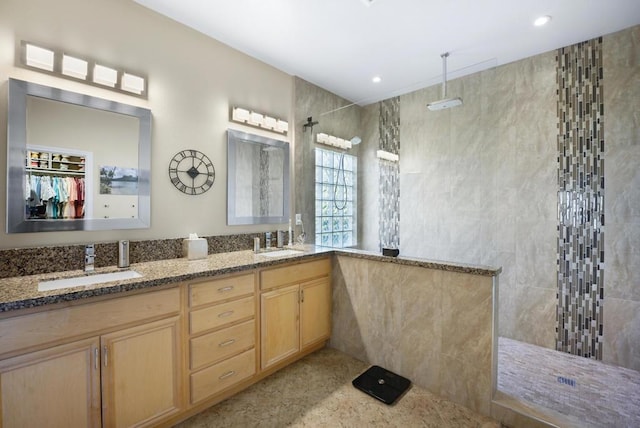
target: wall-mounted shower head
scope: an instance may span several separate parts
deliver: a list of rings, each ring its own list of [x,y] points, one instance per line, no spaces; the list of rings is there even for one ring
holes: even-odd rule
[[[307,118],[307,122],[303,124],[303,133],[304,131],[305,133],[307,128],[311,128],[311,131],[313,131],[313,126],[317,125],[320,122],[316,121],[313,121],[312,116],[310,116]]]

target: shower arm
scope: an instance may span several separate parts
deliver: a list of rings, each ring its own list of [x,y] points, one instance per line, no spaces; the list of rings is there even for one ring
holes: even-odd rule
[[[443,79],[441,89],[442,87],[442,94],[441,99],[445,99],[446,97],[446,92],[447,70],[447,58],[449,54],[450,53],[446,52],[442,54],[441,53],[442,63],[442,71]]]

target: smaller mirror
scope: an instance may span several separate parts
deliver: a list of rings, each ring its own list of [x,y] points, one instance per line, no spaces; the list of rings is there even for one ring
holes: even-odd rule
[[[227,168],[228,178],[227,223],[231,225],[254,224],[285,223],[289,220],[289,142],[282,141],[229,129],[228,134],[228,163]]]

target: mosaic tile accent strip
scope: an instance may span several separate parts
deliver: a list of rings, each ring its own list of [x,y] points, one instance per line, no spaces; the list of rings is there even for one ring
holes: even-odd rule
[[[399,162],[394,163],[379,159],[380,170],[379,191],[379,232],[381,248],[399,248],[399,215],[400,211],[399,200],[400,195],[399,178]],[[399,154],[400,146],[400,97],[394,97],[380,102],[379,130],[380,138],[379,148],[388,152]]]
[[[558,274],[556,345],[557,350],[598,360],[602,359],[604,267],[604,119],[603,92],[602,37],[559,49],[557,56],[557,85],[559,128],[558,139],[558,256],[557,260]]]
[[[380,135],[380,144],[379,148],[392,153],[399,154],[400,146],[400,96],[380,101],[379,133]]]

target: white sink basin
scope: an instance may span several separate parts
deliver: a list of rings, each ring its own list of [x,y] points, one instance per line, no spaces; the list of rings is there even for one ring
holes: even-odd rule
[[[116,272],[99,274],[88,274],[84,276],[44,281],[39,282],[38,287],[38,291],[47,291],[67,288],[92,285],[115,281],[142,277],[141,273],[131,270],[125,270]]]
[[[298,255],[302,254],[302,251],[290,249],[283,249],[285,250],[280,250],[264,252],[265,253],[259,253],[259,255],[267,257],[278,257],[294,255]]]

